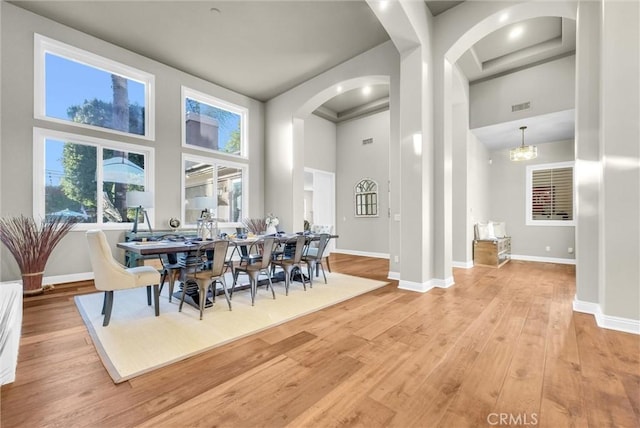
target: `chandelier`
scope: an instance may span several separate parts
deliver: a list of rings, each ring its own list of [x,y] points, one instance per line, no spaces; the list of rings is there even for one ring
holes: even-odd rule
[[[524,130],[528,127],[523,126],[519,128],[522,132],[522,141],[521,146],[510,150],[510,161],[521,161],[535,159],[537,156],[537,146],[525,146],[524,141]]]

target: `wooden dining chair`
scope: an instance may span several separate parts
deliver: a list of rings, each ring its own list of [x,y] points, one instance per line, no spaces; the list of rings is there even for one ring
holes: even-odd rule
[[[181,313],[187,289],[187,281],[194,281],[198,284],[200,320],[203,316],[203,312],[209,289],[212,289],[212,297],[215,303],[216,289],[216,285],[219,281],[222,284],[224,293],[230,310],[232,310],[231,302],[224,276],[226,269],[225,263],[229,242],[228,240],[219,240],[201,244],[195,253],[195,262],[185,267],[184,278],[184,282],[179,309]],[[213,257],[210,261],[207,256],[207,252],[213,252]]]

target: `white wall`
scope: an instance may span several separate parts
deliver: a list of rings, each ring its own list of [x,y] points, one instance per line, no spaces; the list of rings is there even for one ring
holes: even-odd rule
[[[2,63],[1,174],[2,184],[0,199],[3,215],[32,214],[33,164],[33,127],[38,126],[146,146],[155,147],[155,227],[164,227],[170,217],[179,217],[181,204],[181,152],[188,152],[200,155],[205,153],[181,148],[181,84],[249,109],[249,145],[250,159],[249,186],[250,216],[263,216],[263,153],[264,107],[262,103],[187,74],[183,72],[36,15],[1,1]],[[34,67],[33,42],[34,32],[154,74],[156,86],[156,138],[154,142],[135,138],[116,136],[100,131],[77,129],[69,125],[47,123],[33,118],[34,82],[33,73]],[[69,234],[54,251],[45,271],[45,276],[91,272],[84,232],[77,231]],[[19,269],[8,252],[2,252],[2,281],[19,278]],[[123,257],[122,250],[115,250],[115,243],[123,239],[124,230],[106,232],[116,256]]]
[[[506,222],[507,232],[512,238],[512,253],[515,257],[530,258],[535,257],[561,259],[574,259],[576,255],[568,253],[568,247],[575,248],[575,226],[529,226],[525,225],[526,211],[526,166],[531,165],[568,161],[574,160],[574,140],[569,141],[553,142],[538,145],[538,156],[535,160],[523,162],[509,161],[509,149],[491,151],[489,198],[490,203],[489,212],[490,218],[478,219],[484,221],[490,220]],[[547,246],[551,248],[550,252],[545,251]]]
[[[611,316],[640,320],[640,77],[640,2],[606,1],[602,10],[601,91],[601,161],[603,168],[601,202],[601,257],[602,262],[600,304],[604,313]],[[640,325],[636,325],[636,331],[640,333]]]
[[[567,110],[574,108],[575,98],[575,55],[566,57],[493,79],[470,85],[470,128],[474,128]],[[511,112],[511,106],[526,102],[531,102],[531,109],[517,112]]]
[[[337,86],[342,86],[344,91],[359,87],[366,83],[372,84],[376,82],[390,84],[390,105],[397,105],[399,86],[398,54],[392,43],[386,42],[331,69],[268,101],[266,108],[265,159],[265,208],[268,210],[276,204],[281,215],[280,219],[285,229],[291,229],[291,225],[301,223],[303,217],[304,177],[301,165],[305,165],[304,140],[306,121],[314,109],[337,94]],[[398,144],[397,139],[399,122],[391,112],[392,124],[391,139],[392,143]],[[339,248],[342,244],[340,238],[336,243]],[[282,193],[281,189],[292,189]],[[399,115],[396,109],[395,116]]]
[[[304,136],[304,167],[330,172],[336,172],[336,125],[332,122],[314,115],[310,115],[305,119]]]
[[[491,207],[491,194],[493,190],[491,186],[492,157],[486,146],[479,141],[472,132],[468,131],[468,170],[467,183],[469,203],[469,211],[467,229],[469,232],[466,250],[467,260],[472,260],[473,249],[471,244],[474,237],[474,225],[479,222],[485,222],[492,218],[490,207]]]
[[[340,236],[337,245],[338,249],[389,256],[389,219],[388,215],[389,201],[388,193],[389,165],[390,114],[388,110],[368,116],[340,123],[337,127],[337,232]],[[354,186],[364,178],[374,179],[378,184],[378,217],[364,218],[355,216],[354,199]],[[374,143],[363,145],[362,140],[372,138]]]

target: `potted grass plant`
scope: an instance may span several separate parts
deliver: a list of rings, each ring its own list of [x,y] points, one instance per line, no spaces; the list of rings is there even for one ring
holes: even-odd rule
[[[57,245],[78,221],[78,217],[60,216],[55,216],[44,219],[38,224],[33,218],[21,215],[12,217],[0,218],[0,239],[14,257],[20,269],[23,282],[23,295],[30,295],[38,294],[43,291],[42,282],[45,267],[52,252]]]

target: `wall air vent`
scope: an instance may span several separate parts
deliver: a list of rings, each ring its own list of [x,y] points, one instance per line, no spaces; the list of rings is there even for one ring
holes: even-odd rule
[[[370,138],[362,140],[362,144],[364,145],[368,144],[372,144],[373,142],[373,138]]]
[[[530,109],[530,102],[526,102],[520,104],[512,105],[512,112],[514,112],[526,110]]]

